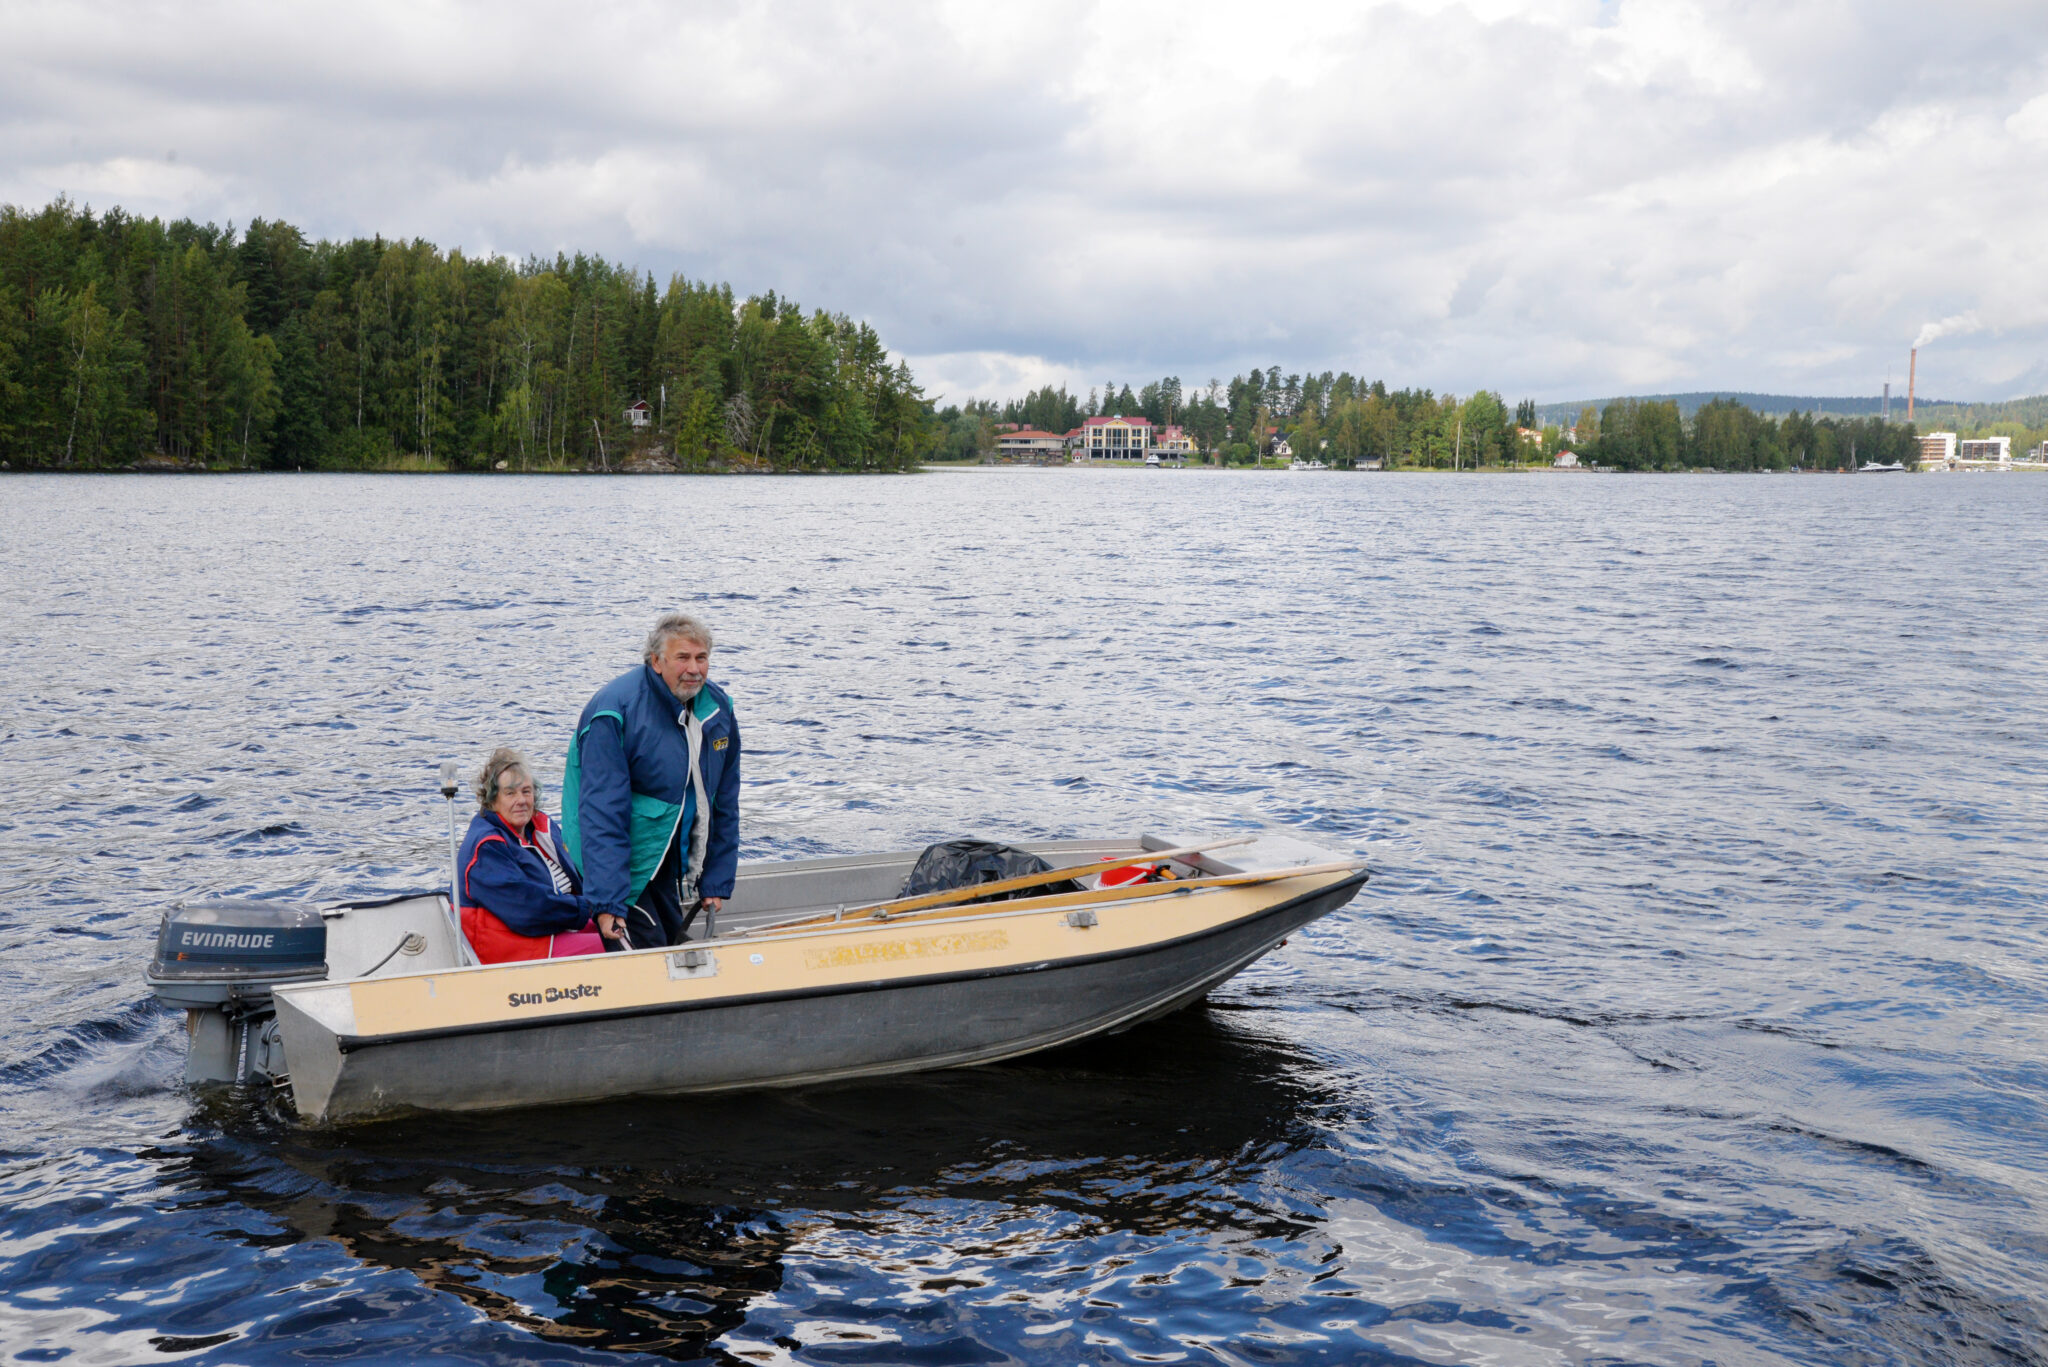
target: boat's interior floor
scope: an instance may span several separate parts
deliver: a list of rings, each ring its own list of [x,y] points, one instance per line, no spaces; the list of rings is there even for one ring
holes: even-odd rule
[[[720,938],[871,905],[896,897],[919,856],[918,850],[741,864],[734,895],[716,918]],[[329,981],[451,970],[465,963],[445,909],[445,895],[437,891],[327,909]],[[1223,874],[1300,863],[1329,853],[1283,838],[1265,837],[1252,844],[1172,861],[1182,874]],[[1058,868],[1196,844],[1145,834],[1137,838],[1017,842]],[[701,917],[690,933],[702,937],[707,930]]]

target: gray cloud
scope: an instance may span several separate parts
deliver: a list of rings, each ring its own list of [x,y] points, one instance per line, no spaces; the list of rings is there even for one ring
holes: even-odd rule
[[[2048,374],[2048,262],[2034,246],[2048,193],[2048,16],[2038,5],[1921,6],[1904,3],[1649,4],[1554,0],[1231,6],[1144,1],[974,7],[933,1],[864,8],[825,4],[532,6],[0,5],[0,199],[35,205],[51,196],[219,221],[283,217],[320,236],[379,232],[517,256],[581,249],[866,316],[949,396],[1009,392],[1029,382],[1224,376],[1253,364],[1348,369],[1402,383],[1569,398],[1626,390],[1717,387],[1871,393],[1925,324],[1974,314],[1921,357],[1922,392],[1997,397]]]

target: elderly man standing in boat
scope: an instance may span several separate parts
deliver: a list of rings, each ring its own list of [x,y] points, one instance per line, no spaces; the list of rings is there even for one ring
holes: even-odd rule
[[[729,695],[707,679],[714,640],[708,627],[690,614],[672,611],[659,618],[644,640],[643,665],[601,687],[583,710],[569,748],[563,784],[561,826],[566,847],[584,872],[584,894],[593,908],[624,918],[627,942],[634,948],[680,944],[701,907],[714,916],[734,889],[737,864],[741,737]]]

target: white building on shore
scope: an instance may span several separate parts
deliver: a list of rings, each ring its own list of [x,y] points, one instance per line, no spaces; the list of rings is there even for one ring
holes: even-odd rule
[[[1955,469],[1957,437],[1954,432],[1934,432],[1918,438],[1920,467],[1922,471],[1942,471]]]
[[[2011,449],[2011,437],[2001,436],[1958,440],[1956,433],[1936,432],[1920,439],[1920,466],[1923,471],[1946,471],[1979,470],[2010,471],[2016,468],[2032,468],[2034,462],[2028,458],[2015,462]]]

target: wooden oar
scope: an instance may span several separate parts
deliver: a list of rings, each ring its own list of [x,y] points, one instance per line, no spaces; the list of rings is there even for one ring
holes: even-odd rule
[[[1247,836],[1164,850],[1151,851],[1118,859],[1057,869],[847,909],[825,915],[779,924],[777,928],[864,918],[890,918],[931,907],[948,905],[989,895],[1127,867],[1137,864],[1159,862],[1254,842],[1259,837]]]
[[[925,909],[1093,874],[1108,872],[1144,863],[1162,862],[1195,854],[1252,843],[1258,837],[1246,836],[1184,847],[1150,852],[1111,860],[1050,870],[893,900],[848,910],[841,919],[860,917],[891,917]]]
[[[1336,861],[1327,863],[1245,873],[1132,884],[1106,889],[1091,889],[1012,901],[997,912],[989,908],[986,914],[1011,914],[1041,911],[1056,905],[1090,906],[1106,902],[1169,895],[1181,892],[1253,885],[1299,877],[1362,871],[1368,866],[1355,861]],[[832,915],[758,927],[744,935],[762,936],[834,923],[851,926],[859,923]],[[871,915],[863,919],[921,919],[966,909],[957,904],[881,916]]]

